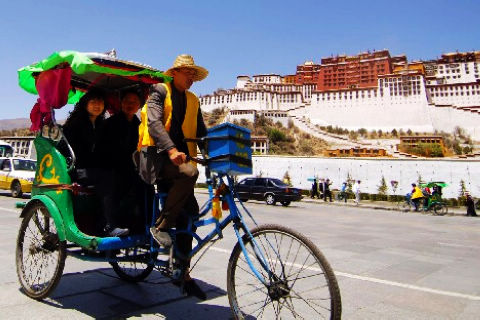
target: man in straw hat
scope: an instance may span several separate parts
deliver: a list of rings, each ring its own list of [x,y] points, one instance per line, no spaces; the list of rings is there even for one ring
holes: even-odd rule
[[[165,247],[169,247],[173,244],[168,230],[173,227],[183,229],[187,227],[188,221],[186,214],[193,215],[198,213],[199,209],[198,204],[194,196],[194,187],[199,173],[194,163],[187,162],[187,156],[195,157],[197,152],[197,144],[193,142],[185,142],[184,138],[193,138],[205,136],[207,132],[199,105],[199,99],[189,90],[193,83],[205,79],[209,73],[206,69],[195,64],[193,57],[189,55],[183,54],[176,58],[171,68],[164,73],[173,78],[172,82],[152,85],[150,89],[148,100],[141,113],[142,123],[139,130],[140,174],[146,182],[152,184],[160,177],[163,185],[168,185],[167,197],[159,218],[150,230],[153,237],[159,244]],[[206,299],[206,295],[189,276],[188,268],[189,262],[187,257],[192,248],[192,237],[184,234],[177,234],[176,239],[178,251],[177,257],[183,257],[183,266],[179,266],[185,270],[184,288],[187,294],[196,296],[202,299]]]

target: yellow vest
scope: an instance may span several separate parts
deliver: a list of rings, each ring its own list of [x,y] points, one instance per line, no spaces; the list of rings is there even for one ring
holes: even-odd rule
[[[414,193],[412,194],[411,199],[423,198],[423,194],[420,188],[419,187],[415,187]]]
[[[185,138],[196,138],[197,124],[197,120],[199,105],[199,101],[195,94],[189,91],[186,91],[186,112],[183,124],[182,125],[182,131]],[[141,114],[141,123],[139,127],[139,140],[137,150],[140,151],[142,147],[155,146],[154,140],[150,136],[148,129],[147,104],[142,107]],[[162,83],[166,90],[166,95],[164,103],[163,122],[166,131],[169,132],[171,126],[172,114],[171,83]],[[187,142],[187,144],[190,156],[195,157],[197,154],[197,144],[194,142]]]

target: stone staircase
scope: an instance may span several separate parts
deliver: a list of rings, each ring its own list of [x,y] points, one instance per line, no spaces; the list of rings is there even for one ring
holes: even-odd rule
[[[397,151],[397,150],[390,148],[386,148],[383,146],[377,146],[370,142],[358,141],[354,141],[345,136],[333,134],[321,129],[310,123],[310,121],[302,116],[294,115],[290,115],[290,117],[293,121],[295,126],[296,126],[301,130],[316,137],[324,140],[331,144],[333,148],[354,148],[358,147],[375,148],[385,148],[388,154],[395,158],[407,158],[414,159],[419,157],[415,155]],[[298,110],[304,108],[303,106],[286,111],[291,111]]]

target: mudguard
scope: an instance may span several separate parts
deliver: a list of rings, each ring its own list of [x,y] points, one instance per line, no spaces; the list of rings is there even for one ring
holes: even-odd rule
[[[20,217],[23,218],[28,209],[36,203],[40,202],[45,205],[51,216],[54,221],[60,241],[66,241],[66,236],[64,222],[59,210],[55,203],[52,199],[45,195],[35,195],[26,205],[21,212]]]

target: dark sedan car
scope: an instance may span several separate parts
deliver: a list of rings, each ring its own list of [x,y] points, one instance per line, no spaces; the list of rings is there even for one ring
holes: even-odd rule
[[[274,205],[278,201],[284,206],[288,206],[293,201],[298,201],[302,199],[301,190],[296,188],[292,188],[280,180],[275,178],[267,178],[262,177],[258,178],[248,178],[244,179],[237,184],[236,189],[238,196],[244,202],[251,199],[256,200],[265,200],[267,204]]]

